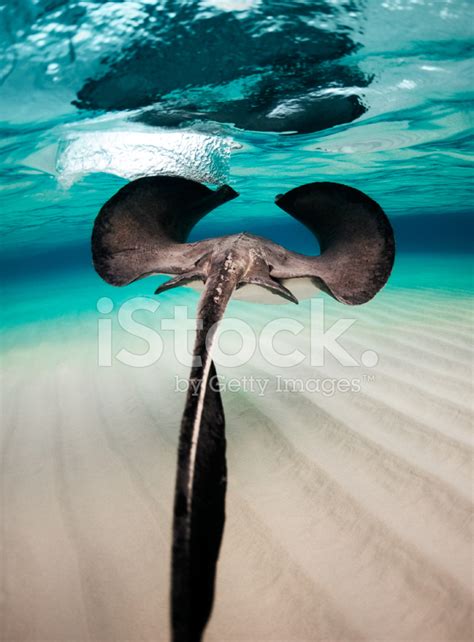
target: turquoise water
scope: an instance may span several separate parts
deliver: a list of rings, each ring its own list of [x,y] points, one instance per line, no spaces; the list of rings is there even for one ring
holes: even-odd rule
[[[226,182],[241,194],[200,221],[191,236],[196,239],[246,230],[272,239],[294,250],[315,254],[317,246],[307,230],[273,204],[276,195],[311,181],[335,181],[358,188],[379,202],[394,226],[397,250],[393,272],[385,288],[364,306],[344,306],[327,296],[294,304],[264,306],[232,300],[225,318],[247,323],[242,333],[229,331],[213,350],[225,408],[229,480],[226,525],[218,569],[215,604],[205,640],[334,640],[465,641],[472,639],[472,446],[472,428],[473,60],[473,0],[7,0],[0,0],[0,298],[0,440],[0,640],[164,640],[168,636],[171,524],[178,435],[190,365],[179,356],[194,343],[194,323],[186,336],[170,329],[179,305],[194,319],[199,295],[188,287],[152,294],[165,277],[155,276],[118,289],[106,284],[93,270],[90,248],[91,229],[100,207],[128,180],[150,174],[179,174],[215,187]],[[159,305],[155,313],[137,306],[135,319],[142,332],[120,322],[121,303],[136,296]],[[344,362],[320,340],[323,328],[350,359]],[[250,378],[269,385],[265,393],[245,387]],[[154,330],[154,349],[143,330]],[[304,358],[288,365],[298,350]],[[244,352],[247,359],[223,359]]]
[[[242,195],[202,220],[192,235],[195,239],[243,230],[265,235],[296,250],[316,251],[308,233],[273,204],[274,195],[315,179],[342,182],[361,189],[379,202],[392,220],[397,235],[398,257],[388,288],[431,289],[467,294],[471,290],[472,210],[472,3],[459,0],[413,0],[304,2],[259,0],[233,0],[102,2],[43,2],[9,2],[2,9],[1,136],[2,247],[3,299],[2,323],[7,329],[94,312],[97,299],[105,295],[118,300],[135,294],[151,294],[159,278],[119,292],[101,282],[91,267],[89,245],[91,226],[100,207],[129,178],[156,172],[175,172],[213,184],[228,182]],[[166,297],[193,296],[181,289]]]

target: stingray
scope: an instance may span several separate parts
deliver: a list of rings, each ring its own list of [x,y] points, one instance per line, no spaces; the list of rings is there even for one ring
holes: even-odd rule
[[[156,176],[138,179],[121,188],[102,208],[96,219],[92,235],[92,252],[95,269],[104,280],[112,285],[123,286],[149,275],[162,274],[174,276],[156,290],[157,294],[178,286],[189,285],[203,289],[197,309],[198,326],[194,348],[194,358],[180,431],[174,504],[171,585],[171,627],[174,642],[199,642],[212,611],[216,570],[225,519],[226,465],[225,419],[220,392],[209,382],[217,375],[211,354],[217,327],[232,296],[253,299],[258,291],[258,300],[298,302],[292,290],[297,290],[304,298],[322,290],[343,304],[356,305],[369,301],[386,283],[394,261],[394,240],[391,226],[380,205],[359,190],[338,183],[316,182],[298,187],[276,197],[276,204],[308,228],[319,242],[320,256],[309,256],[291,251],[267,239],[246,232],[187,243],[191,228],[210,211],[239,195],[226,184],[215,191],[202,184],[179,177]]]

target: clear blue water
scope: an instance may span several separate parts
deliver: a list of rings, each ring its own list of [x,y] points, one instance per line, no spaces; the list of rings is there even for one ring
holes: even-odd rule
[[[292,249],[313,251],[309,234],[272,204],[276,194],[309,181],[328,180],[345,183],[363,190],[379,202],[393,221],[398,243],[397,263],[388,288],[427,288],[466,293],[472,288],[472,169],[473,3],[461,0],[385,0],[306,2],[259,0],[141,0],[121,2],[24,0],[5,4],[1,13],[1,215],[3,291],[2,322],[7,328],[94,311],[98,296],[121,298],[138,293],[151,294],[156,284],[144,281],[120,293],[100,281],[91,268],[89,242],[92,223],[102,204],[129,178],[168,168],[209,183],[228,182],[242,195],[204,219],[195,230],[194,239],[244,230],[266,235]]]

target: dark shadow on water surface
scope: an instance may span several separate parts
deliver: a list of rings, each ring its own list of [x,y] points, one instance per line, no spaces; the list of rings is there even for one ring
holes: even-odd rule
[[[349,58],[359,47],[340,15],[363,13],[364,2],[346,1],[337,7],[328,2],[280,1],[262,0],[254,10],[245,12],[203,10],[202,3],[194,2],[185,3],[169,0],[159,6],[151,4],[142,7],[148,14],[148,21],[138,37],[118,51],[114,58],[103,61],[103,73],[86,81],[77,94],[75,105],[82,109],[107,110],[143,109],[135,118],[148,124],[163,127],[175,127],[197,121],[214,121],[233,124],[245,130],[282,132],[309,133],[352,121],[367,111],[360,93],[371,81]]]

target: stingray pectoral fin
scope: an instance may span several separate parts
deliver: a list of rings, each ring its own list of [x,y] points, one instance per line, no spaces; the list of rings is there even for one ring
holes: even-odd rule
[[[306,226],[317,238],[321,252],[320,256],[312,257],[290,252],[273,258],[271,276],[275,278],[288,278],[309,277],[314,279],[333,297],[346,304],[361,304],[371,299],[385,284],[392,270],[395,251],[393,231],[387,216],[376,202],[359,190],[340,184],[323,182],[304,185],[277,197],[276,204]]]
[[[174,509],[172,562],[172,586],[171,601],[173,642],[199,642],[211,612],[213,603],[215,576],[225,517],[226,468],[225,451],[225,421],[215,369],[211,356],[218,321],[222,318],[227,304],[241,276],[241,271],[223,269],[208,276],[198,307],[198,317],[202,326],[197,329],[194,353],[196,362],[191,371],[180,435]]]
[[[201,218],[216,207],[238,196],[232,188],[225,185],[215,191],[197,182],[179,177],[156,176],[137,179],[122,187],[101,209],[94,223],[91,242],[93,263],[98,274],[106,281],[114,285],[124,285],[150,274],[179,274],[191,270],[195,264],[211,246],[203,241],[199,243],[186,243],[190,231]]]

